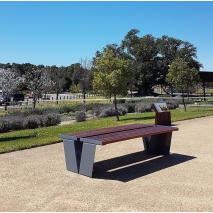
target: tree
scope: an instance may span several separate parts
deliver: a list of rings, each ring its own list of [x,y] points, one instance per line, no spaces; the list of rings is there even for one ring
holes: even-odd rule
[[[84,101],[85,103],[86,95],[86,91],[93,87],[91,86],[92,82],[92,74],[91,69],[92,63],[89,59],[85,58],[86,59],[81,59],[79,63],[74,65],[74,70],[72,79],[76,86],[79,84],[82,91]]]
[[[130,60],[119,59],[121,58],[116,57],[112,50],[109,49],[109,48],[105,48],[103,54],[97,59],[96,64],[96,69],[94,72],[93,87],[103,93],[107,97],[111,97],[112,94],[114,97],[115,110],[116,114],[117,121],[119,121],[119,118],[117,106],[117,102],[116,98],[118,94],[125,95],[127,94],[128,87],[127,86],[127,82],[128,80],[132,75],[130,64]]]
[[[138,90],[138,95],[147,95],[152,94],[151,87],[156,84],[166,84],[166,76],[168,72],[169,67],[174,60],[179,57],[184,59],[184,61],[188,62],[189,67],[191,68],[195,67],[198,71],[202,64],[197,61],[197,55],[196,57],[197,49],[191,43],[170,37],[165,35],[160,38],[155,38],[151,35],[146,35],[142,37],[136,36],[140,31],[135,29],[131,29],[127,34],[122,41],[122,46],[123,48],[131,58],[132,63],[133,67],[134,77],[134,83]]]
[[[72,77],[73,79],[74,67],[75,69],[75,64],[71,64],[70,66],[66,67],[66,73],[65,82],[66,80],[65,90],[71,90],[72,86],[74,85],[73,81]]]
[[[18,76],[16,76],[16,73],[11,71],[8,71],[4,70],[4,71],[0,73],[0,87],[5,93],[6,91],[6,96],[5,111],[7,111],[7,102],[9,98],[16,90],[19,84],[25,80],[22,77]]]
[[[45,84],[44,78],[45,80],[44,72],[45,74],[45,69],[43,68],[39,69],[35,68],[37,69],[32,68],[31,70],[27,72],[26,76],[26,80],[28,84],[28,88],[33,94],[33,108],[35,108],[36,104],[36,103],[41,95],[43,88],[44,82]]]
[[[177,59],[173,61],[169,69],[168,73],[166,77],[167,82],[174,86],[174,87],[179,88],[182,92],[182,98],[184,106],[184,110],[186,111],[186,107],[184,99],[184,91],[187,91],[187,96],[188,96],[190,88],[196,85],[200,80],[198,70],[195,68],[190,68],[189,63],[180,58],[177,58]]]
[[[65,79],[66,73],[66,71],[64,67],[59,67],[59,68],[54,65],[55,66],[51,66],[50,69],[51,74],[50,75],[51,79],[54,84],[53,86],[55,90],[56,94],[56,102],[58,105],[58,98],[59,94],[66,83]]]
[[[168,72],[169,68],[169,67],[174,60],[178,58],[182,58],[186,62],[188,62],[188,66],[191,68],[195,67],[198,71],[202,66],[203,65],[201,63],[197,61],[197,48],[192,45],[194,44],[189,43],[189,42],[178,39],[164,35],[162,37],[157,39],[158,52],[160,52],[158,54],[163,63],[160,70],[159,69],[159,74],[163,76],[161,80],[163,84],[166,84],[166,76]]]
[[[127,53],[131,57],[132,63],[132,67],[134,74],[134,83],[135,85],[138,89],[138,95],[148,95],[152,93],[151,90],[152,85],[155,84],[155,80],[157,77],[157,71],[156,67],[157,63],[156,57],[157,58],[158,51],[157,47],[156,40],[152,35],[146,35],[140,38],[135,34],[139,34],[139,30],[134,29],[130,31],[129,31],[122,41],[122,46]]]
[[[46,100],[46,95],[51,89],[52,87],[53,89],[54,83],[51,79],[50,77],[51,73],[51,71],[50,66],[49,68],[48,66],[44,68],[42,74],[43,83],[42,86],[42,90],[44,93],[44,97]]]

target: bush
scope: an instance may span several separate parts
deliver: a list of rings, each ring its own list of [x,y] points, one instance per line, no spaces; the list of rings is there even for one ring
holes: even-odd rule
[[[184,98],[185,105],[186,104],[194,104],[195,101],[193,100],[189,100]],[[183,103],[182,99],[178,99],[176,102],[178,103],[176,104],[183,104]]]
[[[52,113],[48,113],[50,114],[45,115],[43,119],[43,122],[44,126],[55,126],[61,123],[61,116],[58,114]]]
[[[136,99],[134,100],[130,99],[125,102],[127,103],[137,103],[141,102],[141,99]]]
[[[179,105],[176,100],[172,99],[164,99],[161,98],[157,99],[146,99],[142,102],[136,104],[135,107],[135,112],[141,113],[142,112],[147,112],[152,111],[151,106],[154,103],[166,103],[168,107],[170,110],[179,107]]]
[[[116,99],[117,104],[120,104],[125,103],[126,99]],[[114,105],[115,101],[113,98],[113,103]]]
[[[170,110],[173,109],[180,107],[179,106],[179,104],[174,100],[168,100],[164,102],[168,105],[167,106]]]
[[[71,106],[61,106],[59,109],[59,113],[61,114],[65,113],[69,113],[69,112],[73,111],[73,107]]]
[[[141,113],[144,112],[150,112],[151,110],[151,103],[149,102],[139,102],[141,103],[137,103],[135,106],[135,112]]]
[[[23,120],[23,118],[21,117],[15,117],[11,119],[12,123],[11,121],[11,130],[16,131],[16,130],[20,130],[24,129]]]
[[[1,119],[0,122],[0,133],[2,133],[7,132],[11,130],[11,122],[9,120],[5,119]]]
[[[159,99],[155,102],[162,103],[162,102],[166,103],[167,107],[171,110],[171,109],[175,109],[175,108],[179,107],[179,105],[177,101],[179,100],[169,99]]]
[[[88,110],[87,113],[89,114],[93,114],[93,111],[92,110]]]
[[[134,113],[135,111],[135,105],[137,104],[133,103],[126,103],[123,105],[127,108],[127,112],[130,113]]]
[[[77,122],[81,122],[86,120],[86,113],[83,111],[76,111],[75,114],[75,119]]]
[[[114,106],[110,105],[112,106],[109,106],[105,107],[100,110],[100,114],[97,116],[101,118],[109,117],[117,115],[116,114]],[[120,105],[116,108],[118,108],[118,114],[121,115],[125,115],[127,112],[127,108],[123,106]]]
[[[127,112],[127,108],[123,105],[119,105],[117,106],[119,115],[125,115]]]
[[[23,126],[27,129],[31,129],[40,128],[38,127],[42,126],[41,121],[41,117],[37,115],[31,115],[25,118]]]
[[[71,116],[75,116],[75,113],[73,112],[69,112],[68,115]]]
[[[93,111],[98,108],[107,104],[99,103],[88,103],[84,106],[86,107],[86,111],[91,110]]]

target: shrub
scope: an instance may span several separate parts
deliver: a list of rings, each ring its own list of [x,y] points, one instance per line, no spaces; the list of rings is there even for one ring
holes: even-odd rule
[[[61,116],[58,114],[52,113],[48,113],[50,114],[45,115],[43,119],[43,122],[44,126],[55,126],[61,123]]]
[[[127,108],[123,105],[119,105],[117,106],[119,115],[125,115],[127,112]]]
[[[126,103],[123,105],[127,108],[127,112],[130,113],[134,113],[135,111],[135,105],[137,104],[133,103]]]
[[[26,129],[33,129],[37,128],[41,126],[41,117],[37,115],[29,115],[31,116],[26,117],[24,121],[24,124],[23,124]]]
[[[75,119],[77,122],[81,122],[86,120],[86,113],[83,111],[76,111],[75,114]]]
[[[62,106],[59,108],[59,112],[60,114],[67,113],[71,112],[73,109],[73,107],[71,106]]]
[[[103,118],[105,117],[109,117],[117,115],[116,114],[114,106],[110,105],[112,106],[109,106],[105,107],[100,110],[100,114],[97,116]],[[125,115],[127,112],[127,108],[123,106],[120,105],[116,108],[118,108],[118,114],[121,115]]]
[[[68,113],[62,113],[61,116],[64,117],[68,116],[70,114]]]
[[[134,100],[130,99],[125,102],[127,103],[137,103],[141,102],[141,99],[136,99]]]
[[[163,102],[166,103],[167,107],[171,110],[171,109],[175,109],[175,108],[179,107],[179,105],[177,101],[178,100],[170,99],[158,99],[157,102],[159,103]]]
[[[14,117],[10,120],[12,121],[11,124],[11,130],[16,131],[16,130],[20,130],[24,129],[23,118],[19,116],[20,117]]]
[[[86,107],[86,111],[91,110],[93,111],[94,110],[97,108],[101,107],[102,106],[106,105],[107,104],[99,103],[88,103],[84,106]]]
[[[5,119],[1,119],[0,122],[0,133],[7,132],[11,130],[11,122],[9,120]]]
[[[0,121],[2,125],[1,126],[1,130],[5,132],[12,130],[19,130],[24,129],[23,124],[23,122],[24,116],[21,114],[16,113],[16,115],[7,114],[1,117],[0,116]],[[3,120],[5,121],[2,121]]]
[[[151,110],[151,103],[149,102],[150,103],[146,102],[139,102],[141,103],[137,103],[135,106],[135,112],[141,113],[144,112],[150,112]]]
[[[161,98],[157,99],[146,99],[142,101],[144,102],[137,103],[135,106],[135,112],[139,112],[138,113],[150,111],[152,110],[151,107],[152,104],[155,103],[166,103],[168,107],[170,110],[173,109],[177,108],[180,105],[175,101],[177,100],[169,99],[164,99]]]
[[[75,113],[73,112],[69,112],[68,115],[71,116],[75,116]]]
[[[88,114],[92,114],[94,112],[92,110],[88,110],[87,112]]]
[[[193,100],[189,100],[184,98],[185,105],[186,104],[194,104],[195,101]],[[175,103],[179,104],[183,104],[183,103],[182,99],[179,99],[175,101],[177,102]]]
[[[168,100],[166,101],[165,101],[167,105],[167,106],[170,110],[173,109],[174,109],[180,106],[179,105],[175,100]]]
[[[125,103],[126,99],[116,99],[117,104],[120,104]],[[115,101],[113,98],[113,103],[114,105]]]

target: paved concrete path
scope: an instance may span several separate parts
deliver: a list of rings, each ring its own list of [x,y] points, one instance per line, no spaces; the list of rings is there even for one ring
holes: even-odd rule
[[[71,211],[149,211],[213,211],[213,116],[172,123],[179,127],[179,131],[173,133],[171,152],[170,156],[148,156],[144,153],[141,139],[129,140],[122,143],[116,143],[105,146],[98,146],[96,150],[94,178],[81,176],[66,170],[62,143],[9,153],[0,155],[0,211],[24,211],[31,212],[42,211],[44,212]],[[130,145],[134,142],[134,146]]]

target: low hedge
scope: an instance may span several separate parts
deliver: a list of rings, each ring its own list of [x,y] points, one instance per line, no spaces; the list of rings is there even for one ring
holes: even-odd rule
[[[33,114],[29,115],[24,113],[19,113],[21,112],[18,113],[10,114],[2,116],[0,116],[0,133],[1,133],[18,130],[27,129],[33,129],[45,126],[54,126],[60,124],[61,120],[61,116],[59,114],[55,113],[46,113],[42,115],[40,114]]]

